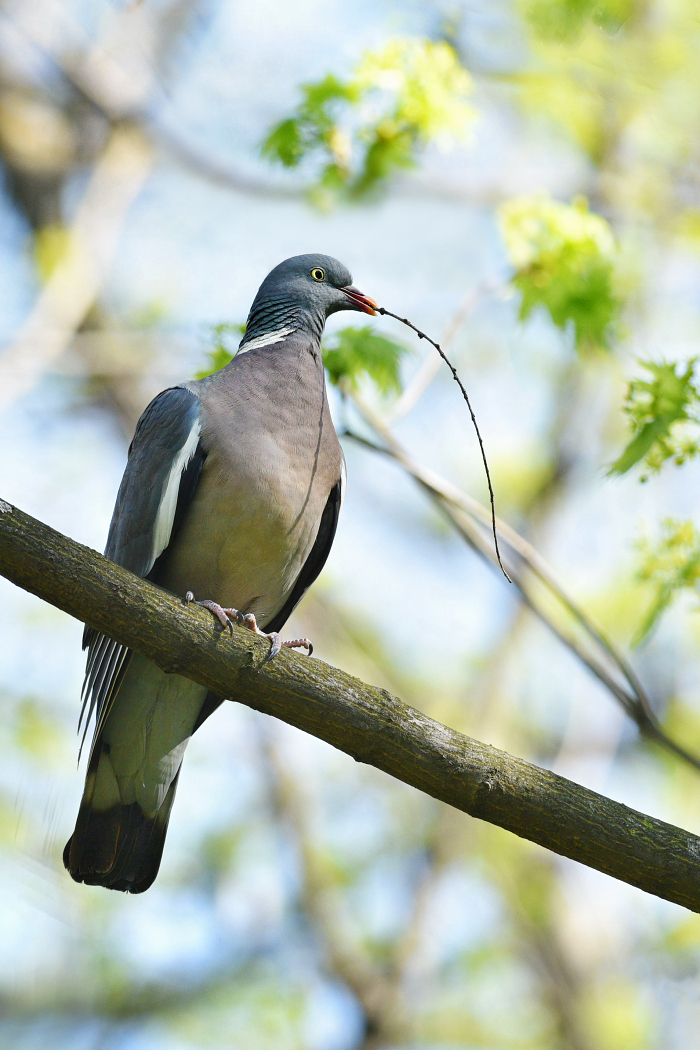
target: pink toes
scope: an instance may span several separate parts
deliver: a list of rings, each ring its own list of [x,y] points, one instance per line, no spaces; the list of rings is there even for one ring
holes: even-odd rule
[[[214,601],[209,599],[195,600],[193,592],[188,591],[185,596],[185,602],[196,604],[210,611],[218,620],[223,628],[228,629],[233,635],[233,621],[257,634],[270,640],[271,646],[265,660],[270,661],[280,652],[282,647],[294,649],[299,648],[306,648],[309,656],[313,654],[313,646],[309,638],[304,638],[282,641],[279,634],[275,632],[266,633],[258,627],[255,615],[251,613],[244,614],[234,608],[224,608]]]

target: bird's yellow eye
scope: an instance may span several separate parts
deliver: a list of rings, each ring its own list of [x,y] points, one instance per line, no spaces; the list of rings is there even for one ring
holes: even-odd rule
[[[325,276],[325,272],[322,268],[318,267],[314,267],[311,271],[311,275],[313,279],[320,282],[324,280]]]

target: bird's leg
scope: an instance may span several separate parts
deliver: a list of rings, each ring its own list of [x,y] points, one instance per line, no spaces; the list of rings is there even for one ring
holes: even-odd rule
[[[266,662],[275,658],[283,647],[288,648],[306,648],[309,656],[313,654],[313,646],[308,637],[282,641],[278,632],[264,632],[258,627],[255,615],[251,613],[244,614],[235,608],[224,608],[212,600],[196,600],[192,592],[188,591],[185,597],[187,603],[193,602],[209,610],[219,621],[224,629],[228,628],[233,635],[233,621],[270,640],[271,644],[270,650],[266,657]]]

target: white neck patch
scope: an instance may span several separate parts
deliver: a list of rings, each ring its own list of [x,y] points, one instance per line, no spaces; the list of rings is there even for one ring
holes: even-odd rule
[[[237,356],[250,350],[259,348],[282,341],[285,337],[293,333],[296,329],[289,327],[272,331],[260,336],[254,338],[240,346],[237,352]]]

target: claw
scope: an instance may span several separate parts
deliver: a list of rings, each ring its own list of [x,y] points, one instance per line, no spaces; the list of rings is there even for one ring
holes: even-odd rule
[[[270,662],[276,657],[281,650],[283,643],[278,632],[271,632],[266,635],[270,640],[271,645],[267,655],[266,656],[264,662]]]
[[[211,600],[195,600],[193,592],[188,591],[185,596],[186,603],[193,603],[209,610],[219,621],[224,630],[228,629],[233,637],[233,624],[228,614],[230,612],[236,612],[236,610],[225,610],[217,603]]]
[[[197,604],[209,610],[219,621],[224,629],[228,628],[233,636],[233,621],[257,634],[270,640],[271,646],[264,662],[269,662],[278,655],[282,647],[289,648],[306,648],[310,657],[313,652],[313,646],[309,638],[302,638],[285,641],[281,640],[279,633],[275,632],[266,633],[258,627],[255,615],[251,613],[244,614],[235,608],[224,608],[212,600],[196,600],[192,591],[186,591],[185,602]]]

